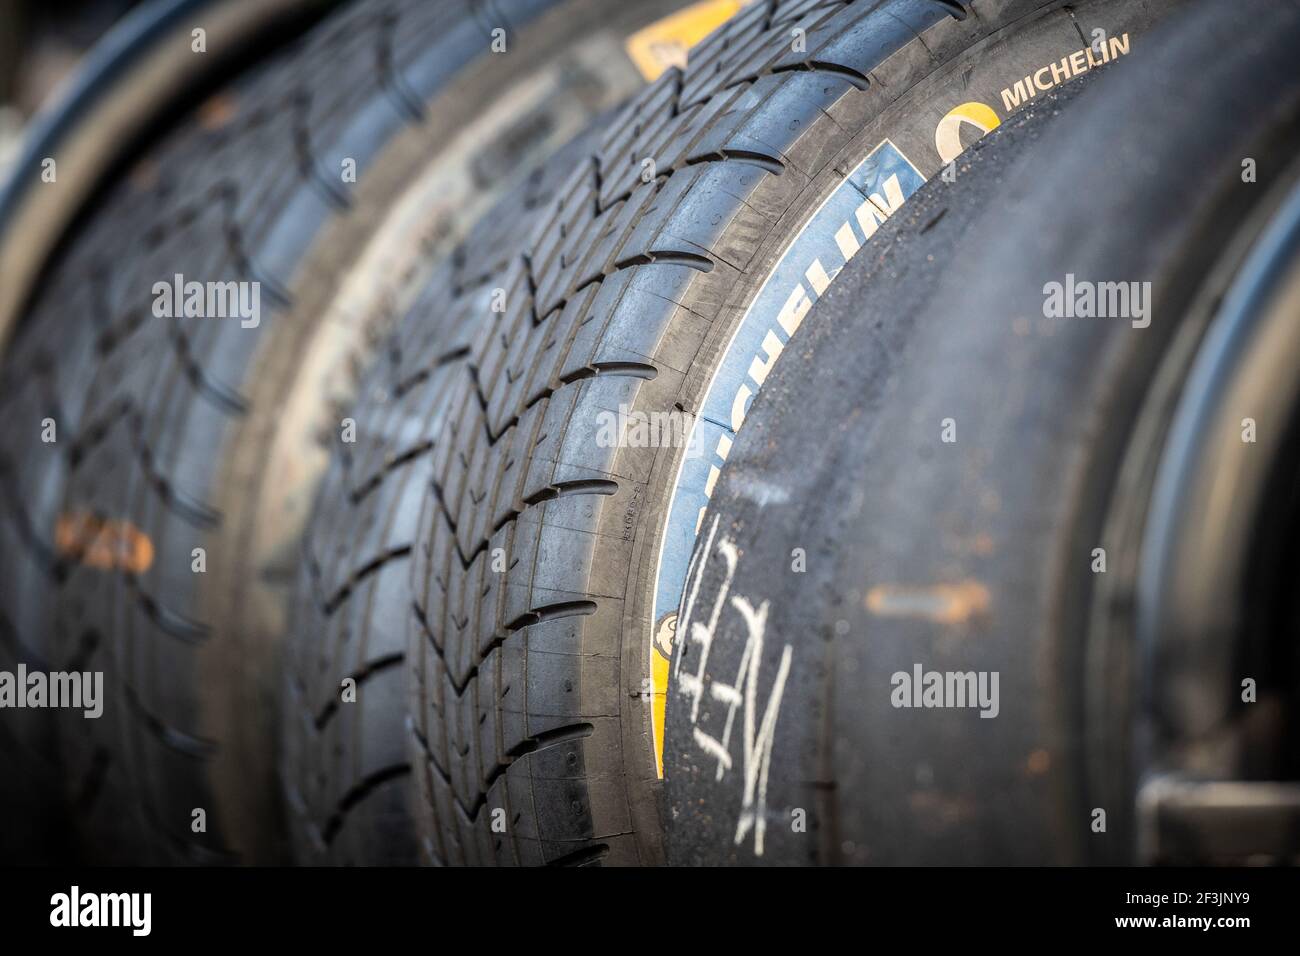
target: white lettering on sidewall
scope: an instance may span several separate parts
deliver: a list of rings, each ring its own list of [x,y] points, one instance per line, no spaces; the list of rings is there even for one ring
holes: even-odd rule
[[[725,536],[713,547],[719,520],[715,516],[702,550],[697,550],[688,573],[690,586],[682,612],[679,634],[685,634],[690,647],[698,648],[698,659],[693,673],[681,673],[682,653],[674,664],[674,684],[678,694],[689,700],[693,738],[697,746],[717,762],[715,779],[722,782],[733,768],[731,742],[738,710],[741,716],[741,804],[733,842],[740,846],[752,830],[754,855],[763,856],[767,819],[767,789],[776,724],[792,660],[792,645],[785,644],[765,702],[760,707],[759,688],[770,602],[762,601],[757,607],[746,597],[730,594],[740,554],[734,542]],[[715,643],[735,633],[737,623],[745,642],[734,680],[728,684],[708,674],[710,653]],[[720,555],[726,566],[723,580],[706,621],[693,620],[696,599],[706,568],[715,554]],[[712,701],[723,705],[706,727],[702,725],[700,705],[706,693]],[[731,628],[720,629],[725,611],[729,609],[738,617]]]
[[[1130,50],[1129,34],[1125,32],[1120,37],[1113,37],[1095,47],[1089,46],[1076,51],[1056,62],[1041,67],[1000,92],[1004,108],[1008,113],[1041,92],[1046,92],[1072,78],[1127,54]]]
[[[731,400],[729,424],[732,434],[719,436],[716,447],[717,457],[725,462],[753,398],[762,386],[784,348],[818,299],[824,294],[844,266],[839,266],[828,272],[819,258],[814,258],[805,270],[802,279],[793,282],[775,319],[775,324],[765,332],[759,353],[753,356],[747,371],[746,379],[741,382]],[[906,198],[897,174],[892,174],[883,182],[883,193],[870,194],[857,206],[851,219],[843,222],[834,233],[835,243],[847,264],[903,204]],[[720,466],[714,465],[710,470],[706,488],[706,497],[711,495],[720,474]],[[700,507],[696,522],[697,531],[704,516],[705,506]]]
[[[681,456],[660,541],[651,616],[657,634],[671,634],[675,644],[688,638],[687,630],[676,625],[696,552],[695,546],[709,501],[751,403],[799,326],[842,268],[925,181],[918,169],[888,138],[866,154],[810,215],[802,229],[788,244],[758,290],[724,348],[697,409],[691,446],[705,453]],[[656,701],[668,699],[669,670],[665,667],[656,678]],[[662,736],[652,719],[657,766],[662,767]],[[656,667],[670,656],[655,649],[651,664]]]

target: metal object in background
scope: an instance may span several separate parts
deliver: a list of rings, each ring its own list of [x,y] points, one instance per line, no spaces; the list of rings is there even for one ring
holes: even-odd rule
[[[1285,743],[1295,731],[1297,685],[1294,534],[1300,511],[1296,479],[1300,401],[1300,234],[1300,188],[1293,187],[1233,280],[1219,317],[1200,348],[1163,457],[1144,546],[1146,560],[1139,594],[1140,638],[1150,673],[1162,679],[1146,688],[1155,774],[1143,784],[1139,797],[1141,857],[1145,863],[1300,863],[1300,785],[1246,778],[1294,772],[1296,760]],[[1259,703],[1244,708],[1231,699],[1241,678],[1258,677]],[[1245,417],[1258,423],[1254,442],[1233,440]],[[1194,779],[1213,774],[1232,779]],[[1250,758],[1263,750],[1269,759]]]

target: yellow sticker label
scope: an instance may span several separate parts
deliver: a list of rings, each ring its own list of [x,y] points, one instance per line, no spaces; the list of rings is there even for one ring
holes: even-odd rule
[[[627,53],[643,76],[650,83],[671,67],[685,68],[689,50],[730,18],[751,0],[702,0],[645,27],[628,37],[624,44]]]
[[[677,613],[673,612],[664,618],[656,628],[651,652],[652,680],[651,716],[657,776],[663,778],[663,754],[667,695],[677,619]]]

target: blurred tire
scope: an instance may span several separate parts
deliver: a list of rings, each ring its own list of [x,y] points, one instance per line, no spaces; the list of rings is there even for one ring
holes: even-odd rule
[[[88,216],[49,272],[7,357],[4,387],[5,562],[13,564],[3,634],[43,643],[48,667],[104,671],[108,699],[103,718],[62,720],[60,780],[87,857],[100,862],[274,861],[284,855],[275,766],[279,638],[297,569],[298,539],[325,456],[322,446],[383,330],[408,303],[428,258],[457,240],[485,202],[514,183],[517,174],[642,83],[622,47],[628,33],[679,3],[624,5],[603,0],[388,1],[347,4],[291,47],[209,99],[143,155]],[[241,282],[260,296],[260,314],[225,318],[161,317],[157,286],[178,275],[195,282]],[[57,443],[40,441],[46,418],[57,424]]]

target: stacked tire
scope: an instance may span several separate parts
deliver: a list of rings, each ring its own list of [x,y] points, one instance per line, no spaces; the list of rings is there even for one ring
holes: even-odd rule
[[[953,163],[963,144],[1002,122],[996,109],[1020,95],[1026,76],[1069,78],[1129,54],[1149,27],[1177,3],[838,3],[780,2],[750,6],[693,51],[685,70],[668,71],[583,144],[555,198],[519,223],[509,200],[479,223],[489,236],[506,220],[527,238],[514,256],[484,271],[469,295],[453,270],[481,256],[472,250],[445,264],[426,291],[443,309],[408,314],[356,405],[357,447],[340,452],[315,509],[296,631],[308,706],[288,716],[298,724],[298,802],[314,777],[331,797],[306,820],[302,844],[326,850],[377,786],[415,791],[405,822],[395,800],[383,821],[390,840],[405,829],[427,864],[647,864],[666,859],[659,761],[675,620],[698,518],[751,398],[815,299],[915,189]],[[365,730],[338,731],[363,744],[357,753],[313,733],[351,675]],[[352,657],[351,641],[383,634],[383,668]],[[635,426],[659,422],[668,440],[638,441]]]
[[[1289,859],[1284,790],[1300,771],[1286,742],[1299,712],[1288,571],[1294,568],[1295,343],[1300,6],[1159,0],[457,0],[353,0],[173,118],[102,189],[36,282],[4,360],[0,649],[32,667],[105,673],[104,718],[3,721],[4,749],[32,769],[6,811],[75,823],[69,848],[45,841],[29,854],[106,862],[499,865],[1110,863]],[[230,319],[158,307],[176,279],[259,289],[261,307]],[[679,62],[646,68],[646,51],[724,20]],[[1253,824],[1223,828],[1204,809],[1228,800]]]
[[[4,592],[1,646],[34,669],[101,672],[107,700],[99,720],[30,710],[3,722],[22,770],[9,775],[18,818],[51,818],[53,834],[73,833],[68,850],[96,862],[274,862],[288,858],[278,761],[283,637],[298,571],[301,532],[331,444],[363,370],[441,252],[452,250],[491,199],[509,191],[525,207],[548,199],[548,181],[531,175],[537,164],[645,82],[623,47],[628,36],[681,7],[675,0],[626,5],[608,0],[371,0],[308,6],[328,14],[248,69],[209,89],[179,120],[157,116],[150,143],[105,167],[103,183],[33,287],[7,347],[3,378]],[[203,58],[233,57],[224,0],[163,8],[160,45],[189,52],[203,34]],[[186,314],[185,282],[242,287],[249,310],[225,317]],[[33,190],[84,190],[73,155],[57,155],[53,181],[36,153],[14,182]],[[20,852],[39,861],[52,837]],[[7,252],[25,238],[6,234]],[[31,831],[6,826],[6,839]]]

